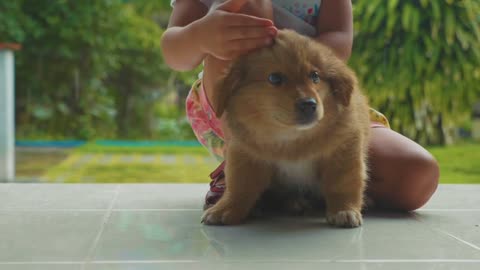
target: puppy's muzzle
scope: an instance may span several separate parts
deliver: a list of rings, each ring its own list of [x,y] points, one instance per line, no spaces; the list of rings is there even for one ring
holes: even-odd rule
[[[302,98],[296,101],[295,107],[297,122],[298,124],[302,125],[306,125],[310,124],[317,119],[317,103],[315,99],[311,98]]]

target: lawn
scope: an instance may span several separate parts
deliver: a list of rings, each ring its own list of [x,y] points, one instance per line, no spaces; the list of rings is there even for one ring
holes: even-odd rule
[[[433,147],[428,149],[435,157],[439,163],[441,175],[440,178],[441,183],[480,183],[480,143],[475,144],[470,143],[466,144],[462,144],[453,146],[441,147]]]
[[[219,163],[210,157],[206,150],[198,146],[168,146],[162,145],[140,146],[105,146],[93,144],[88,144],[81,147],[59,153],[46,152],[27,155],[23,154],[17,155],[17,174],[20,180],[35,177],[47,182],[96,182],[100,183],[119,182],[186,182],[207,183],[209,174]],[[438,159],[441,169],[441,183],[480,183],[480,143],[466,143],[445,147],[432,147],[427,149]]]

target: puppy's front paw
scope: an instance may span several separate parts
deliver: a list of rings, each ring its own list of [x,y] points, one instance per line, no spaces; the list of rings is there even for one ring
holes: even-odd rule
[[[355,210],[346,210],[331,214],[327,214],[327,222],[332,225],[340,227],[352,228],[361,226],[362,224],[362,217],[361,213]]]
[[[241,223],[247,216],[237,209],[235,209],[232,207],[215,205],[204,212],[201,222],[207,225],[232,225]]]

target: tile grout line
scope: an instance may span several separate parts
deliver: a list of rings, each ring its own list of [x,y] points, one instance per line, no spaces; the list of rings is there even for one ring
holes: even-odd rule
[[[434,230],[438,232],[448,236],[455,239],[463,244],[475,249],[479,251],[480,251],[480,247],[477,246],[456,236],[443,230],[434,228]]]
[[[0,209],[0,212],[16,212],[20,211],[25,212],[33,212],[37,211],[37,212],[60,211],[73,211],[71,210],[82,212],[87,212],[91,211],[92,212],[105,211],[105,209],[99,208],[89,208],[79,209],[71,208],[67,209],[61,208],[41,209],[31,208],[20,208],[18,209],[12,208],[8,209]],[[200,211],[203,209],[199,208],[121,208],[109,209],[113,212],[126,211],[147,211],[145,212],[152,211],[186,211],[184,212],[191,211]],[[480,209],[420,209],[415,212],[476,212],[480,211]]]
[[[414,219],[418,221],[418,222],[426,225],[431,228],[431,230],[435,231],[450,238],[452,238],[458,242],[462,243],[461,244],[469,246],[469,247],[477,250],[480,251],[480,247],[476,246],[476,245],[462,239],[456,236],[441,229],[433,227],[435,226],[429,225],[424,221],[422,217],[416,216],[414,216]]]
[[[480,263],[480,259],[300,259],[256,260],[226,260],[219,261],[222,263],[277,263],[281,262],[286,263],[300,263],[304,262],[311,263]],[[150,264],[173,263],[209,263],[208,261],[200,260],[101,260],[99,261],[91,261],[88,263],[95,264]],[[0,265],[65,265],[72,264],[77,265],[81,264],[86,265],[86,263],[81,261],[32,261],[28,262],[0,262]]]
[[[100,209],[102,208],[94,209],[96,208],[86,209],[61,209],[63,208],[55,209],[20,209],[15,209],[11,208],[13,209],[5,209],[1,210],[0,208],[0,213],[3,212],[46,212],[63,211],[72,212],[70,211],[87,212],[99,212],[107,210],[105,209]],[[174,211],[182,211],[186,212],[191,211],[201,211],[203,210],[199,207],[200,208],[183,208],[185,209],[179,208],[181,209],[173,208],[157,208],[159,209],[151,208],[140,209],[132,208],[123,208],[109,209],[113,212],[130,211],[143,211],[147,212],[152,211],[160,211],[158,212],[165,211],[169,212]]]
[[[111,201],[108,209],[104,216],[98,232],[85,258],[84,263],[81,267],[81,270],[84,270],[86,266],[91,260],[97,248],[97,247],[106,225],[107,224],[112,212],[112,210],[119,195],[120,187],[120,185],[117,185],[115,191],[114,195]]]
[[[450,238],[452,238],[458,242],[459,242],[464,245],[466,245],[472,248],[480,251],[480,248],[477,246],[458,237],[441,229],[437,228],[434,227],[434,225],[430,225],[426,222],[424,221],[422,217],[416,216],[414,216],[414,219],[418,221],[420,223],[425,225],[430,228],[430,229],[439,233],[442,235],[447,236]]]
[[[261,260],[231,260],[227,259],[220,262],[223,263],[276,263],[280,262],[287,263],[300,263],[304,262],[315,263],[409,263],[413,262],[422,263],[461,263],[459,262],[468,263],[480,263],[480,259],[295,259]],[[102,260],[98,261],[91,261],[92,264],[144,264],[167,263],[208,263],[208,261],[198,260]]]
[[[432,208],[428,209],[429,208],[425,209],[418,209],[414,211],[419,212],[459,212],[480,211],[480,209],[476,208],[470,209],[465,208],[455,209],[437,208]]]

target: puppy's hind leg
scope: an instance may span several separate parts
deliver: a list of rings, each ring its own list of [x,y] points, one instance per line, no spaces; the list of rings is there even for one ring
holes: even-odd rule
[[[212,207],[206,210],[202,218],[202,223],[209,225],[231,225],[240,223],[245,220],[261,195],[270,184],[273,171],[271,167],[266,164],[255,161],[246,154],[241,151],[237,151],[230,145],[227,155],[228,159],[225,170],[226,191],[218,202]]]

